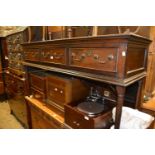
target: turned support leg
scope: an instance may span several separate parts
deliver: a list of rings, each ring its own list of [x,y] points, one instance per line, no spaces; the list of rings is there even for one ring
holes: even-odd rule
[[[137,96],[135,106],[136,109],[140,109],[141,107],[142,102],[143,104],[144,96],[144,90],[145,82],[145,78],[142,79],[138,81],[138,85]]]
[[[124,103],[125,91],[126,88],[121,86],[116,86],[117,94],[117,104],[116,108],[115,123],[115,129],[119,129],[120,127],[121,115],[122,111],[122,107]]]

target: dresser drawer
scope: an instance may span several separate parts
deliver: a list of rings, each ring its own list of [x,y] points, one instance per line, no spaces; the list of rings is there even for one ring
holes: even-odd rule
[[[32,97],[42,102],[45,102],[46,98],[46,94],[32,87],[31,88],[31,93]]]
[[[88,95],[89,92],[88,87],[84,82],[78,79],[72,78],[71,77],[69,78],[57,76],[56,76],[51,75],[47,77],[47,100],[50,101],[55,102],[57,105],[62,107],[63,109],[64,104],[66,104],[70,103],[74,101],[78,101],[84,98]]]
[[[40,91],[44,92],[45,94],[45,88],[46,88],[45,84],[46,86],[46,78],[44,74],[45,73],[31,73],[29,74],[30,76],[30,83],[31,87],[33,87]]]
[[[66,52],[64,48],[58,48],[54,49],[44,49],[42,52],[41,61],[44,62],[50,63],[61,64],[66,64]]]
[[[109,128],[111,124],[112,116],[112,115],[111,111],[105,113],[101,115],[94,117],[90,117],[77,110],[76,107],[72,107],[69,105],[65,105],[65,123],[71,127],[76,129],[80,128],[78,129],[85,129],[102,128]]]
[[[40,61],[40,50],[38,49],[28,49],[30,50],[26,50],[24,53],[24,59],[30,61]]]
[[[108,72],[116,72],[117,70],[117,48],[70,48],[69,53],[69,65],[75,67],[80,67],[88,69],[103,71]]]

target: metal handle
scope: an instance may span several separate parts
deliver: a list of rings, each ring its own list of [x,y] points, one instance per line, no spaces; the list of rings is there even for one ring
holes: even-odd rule
[[[107,62],[103,60],[104,61],[100,60],[98,62],[102,64],[105,64]]]
[[[75,53],[72,53],[73,61],[78,61],[79,62],[85,59],[86,55],[85,53],[81,54],[82,55],[78,57],[80,58],[73,58],[77,56],[76,55]]]
[[[108,60],[114,60],[114,55],[110,54],[109,56],[108,54]]]
[[[64,56],[62,55],[57,55],[53,57],[56,59],[60,59]]]
[[[112,54],[108,55],[106,59],[104,60],[100,60],[102,59],[98,56],[100,55],[94,54],[94,59],[100,63],[103,64],[107,63],[106,62],[114,60],[114,55]]]

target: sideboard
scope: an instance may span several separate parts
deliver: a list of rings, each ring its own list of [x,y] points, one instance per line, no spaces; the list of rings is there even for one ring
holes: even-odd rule
[[[32,115],[39,115],[47,114],[45,109],[51,109],[50,106],[53,106],[56,110],[55,115],[61,116],[61,123],[54,128],[64,127],[73,128],[94,128],[95,125],[100,126],[97,119],[107,120],[111,115],[112,108],[116,106],[115,128],[118,129],[120,125],[122,106],[127,106],[138,109],[142,101],[144,90],[144,85],[146,74],[148,48],[150,40],[141,36],[133,34],[120,34],[118,35],[113,35],[91,36],[83,37],[67,38],[44,41],[40,41],[27,43],[23,43],[24,60],[22,63],[25,67],[28,95],[26,98],[28,105],[31,118],[29,118],[30,126],[36,126],[32,121]],[[78,116],[73,115],[78,111],[76,107],[85,97],[80,100],[67,103],[63,100],[61,101],[64,106],[60,106],[53,100],[49,105],[48,98],[48,92],[47,90],[49,82],[47,79],[49,74],[70,78],[81,80],[88,84],[89,88],[95,87],[97,85],[101,90],[106,103],[108,105],[112,104],[106,113],[99,117],[90,118],[80,112],[79,117],[81,117],[80,122],[78,122]],[[37,88],[31,83],[30,78],[31,73],[35,73],[36,72],[41,72],[45,75],[39,79],[45,79],[45,86],[46,90]],[[52,94],[59,91],[61,84],[63,85],[63,90],[60,90],[60,94],[54,95],[58,97],[62,97],[63,93],[68,94],[69,92],[64,83],[59,81],[56,87],[57,82],[53,80],[54,88]],[[84,92],[81,85],[72,89],[77,90],[76,95],[77,95],[82,91]],[[36,90],[37,94],[32,94],[32,90]],[[73,119],[71,123],[68,118]],[[55,120],[53,115],[49,115]],[[43,105],[43,109],[41,105]]]

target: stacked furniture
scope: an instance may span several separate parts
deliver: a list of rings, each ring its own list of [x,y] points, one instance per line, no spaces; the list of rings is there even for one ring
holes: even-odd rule
[[[146,70],[148,46],[151,41],[147,38],[132,34],[118,34],[116,35],[88,36],[78,37],[71,37],[71,35],[66,35],[66,37],[70,36],[70,38],[59,38],[51,40],[26,43],[22,44],[24,51],[24,60],[23,64],[26,69],[28,84],[28,95],[26,99],[28,106],[29,116],[29,123],[32,128],[109,128],[114,123],[116,128],[119,128],[121,116],[122,106],[126,105],[133,108],[139,108],[144,94],[144,83],[146,75]],[[113,107],[116,107],[116,111],[115,122],[112,121],[112,111]],[[92,106],[97,110],[92,112],[88,105],[89,102],[94,103]],[[31,79],[35,77],[39,78],[34,81],[41,80],[35,84]],[[71,31],[69,26],[67,33],[70,33]]]
[[[25,102],[26,88],[25,72],[24,68],[22,64],[23,58],[23,50],[21,44],[22,43],[26,41],[26,32],[24,29],[23,31],[16,33],[8,35],[6,38],[7,47],[8,57],[9,62],[8,63],[8,67],[5,71],[5,85],[7,96],[12,114],[21,122],[24,127],[28,128],[27,114],[27,110]]]
[[[124,105],[132,108],[139,108],[142,102],[144,91],[144,85],[146,74],[146,70],[148,47],[150,40],[141,36],[129,33],[129,29],[125,30],[119,27],[73,26],[63,27],[65,26],[37,26],[30,26],[25,30],[10,35],[6,37],[7,43],[8,55],[9,59],[8,68],[5,72],[5,80],[6,90],[11,110],[11,111],[26,128],[110,128],[113,124],[116,128],[120,128],[120,123],[122,108]],[[116,106],[116,112],[115,119],[112,118],[112,109]],[[139,32],[141,34],[140,28],[132,27],[133,31]],[[122,33],[120,34],[112,34],[114,33]]]

